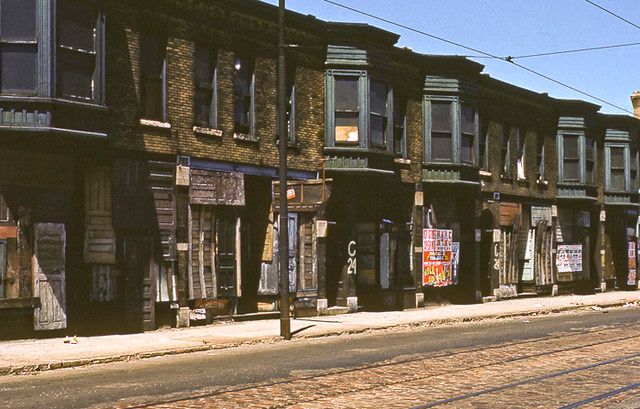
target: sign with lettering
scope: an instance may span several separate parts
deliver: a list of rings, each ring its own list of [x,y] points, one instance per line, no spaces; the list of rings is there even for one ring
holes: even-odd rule
[[[452,230],[442,229],[423,229],[423,285],[428,286],[441,287],[455,284],[453,276],[452,250]]]
[[[631,286],[636,284],[637,269],[636,242],[628,242],[628,275],[627,284]]]
[[[565,273],[582,272],[582,244],[564,244],[557,246],[557,253],[556,262],[558,273]]]
[[[532,226],[536,226],[542,221],[546,222],[547,226],[551,226],[552,220],[552,208],[545,206],[531,206],[531,222]]]

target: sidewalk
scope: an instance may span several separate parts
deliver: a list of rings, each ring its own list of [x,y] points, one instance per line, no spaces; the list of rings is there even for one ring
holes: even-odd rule
[[[266,320],[226,323],[222,322],[206,326],[177,329],[164,329],[140,334],[79,337],[78,344],[65,344],[61,338],[0,342],[0,375],[14,374],[145,358],[166,355],[225,348],[256,343],[275,342],[279,340],[279,320]],[[640,302],[640,291],[617,291],[592,295],[566,295],[554,297],[515,299],[483,304],[435,306],[414,310],[372,313],[366,312],[333,316],[292,319],[291,323],[295,338],[305,338],[361,332],[398,326],[430,325],[578,309],[591,306],[608,307]]]

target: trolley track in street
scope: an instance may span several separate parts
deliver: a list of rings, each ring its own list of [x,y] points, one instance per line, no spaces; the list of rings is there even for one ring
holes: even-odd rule
[[[319,398],[324,399],[388,387],[409,382],[414,382],[445,375],[452,375],[475,370],[558,354],[564,353],[637,339],[637,329],[640,324],[624,324],[574,333],[568,332],[527,340],[502,343],[484,347],[445,352],[426,357],[421,357],[381,362],[375,364],[330,371],[320,374],[296,377],[191,395],[187,400],[214,398],[221,398],[225,395],[229,395],[253,391],[258,393],[260,389],[277,387],[299,382],[317,381],[327,377],[348,376],[353,373],[399,368],[405,365],[446,358],[448,359],[465,355],[480,354],[503,349],[537,346],[541,348],[546,344],[555,348],[534,353],[524,353],[515,351],[515,355],[505,359],[491,359],[478,365],[468,364],[457,369],[436,371],[422,375],[404,374],[392,381],[386,381],[369,385],[356,387],[351,390],[324,394]],[[605,366],[640,357],[640,352],[602,360],[589,364],[511,382],[497,386],[433,401],[416,407],[427,408],[472,398],[546,380]],[[184,398],[172,398],[126,407],[148,407],[169,405],[186,400]],[[316,399],[303,399],[268,407],[281,407],[297,403],[311,403]],[[609,338],[593,342],[585,342],[593,335],[609,335]],[[632,335],[615,336],[629,331],[633,331]],[[554,347],[554,343],[564,345],[560,347]],[[566,346],[573,341],[574,345]]]

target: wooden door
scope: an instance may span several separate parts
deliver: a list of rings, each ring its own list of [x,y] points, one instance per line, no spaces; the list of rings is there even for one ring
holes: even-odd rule
[[[122,253],[125,272],[125,310],[126,324],[127,328],[133,331],[145,331],[155,329],[155,285],[152,274],[151,263],[151,254],[152,244],[150,239],[145,236],[129,236],[122,239]]]
[[[237,245],[236,240],[238,227],[236,213],[235,209],[221,207],[216,217],[217,251],[217,274],[218,296],[237,296]]]
[[[67,324],[66,310],[65,265],[66,230],[64,224],[38,223],[34,225],[34,251],[33,264],[35,281],[34,286],[34,296],[40,298],[40,306],[34,309],[34,330],[52,330],[66,328]]]

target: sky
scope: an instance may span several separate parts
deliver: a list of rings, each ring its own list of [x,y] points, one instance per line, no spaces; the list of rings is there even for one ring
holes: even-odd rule
[[[526,55],[571,49],[640,42],[640,29],[617,18],[594,6],[585,0],[332,0],[345,5],[501,57]],[[519,64],[632,112],[630,94],[640,89],[640,45],[620,48],[533,58],[514,59]],[[399,34],[398,47],[409,47],[418,53],[453,55],[480,55],[475,53],[378,20],[367,17],[320,0],[286,0],[286,8],[304,14],[311,14],[322,20],[366,23]],[[582,99],[602,106],[601,113],[630,114],[523,70],[503,60],[483,58],[471,58],[485,66],[484,72],[495,78],[538,92],[546,92],[555,98]],[[638,0],[591,0],[597,4],[640,26],[640,9]],[[277,5],[278,0],[262,0]]]

